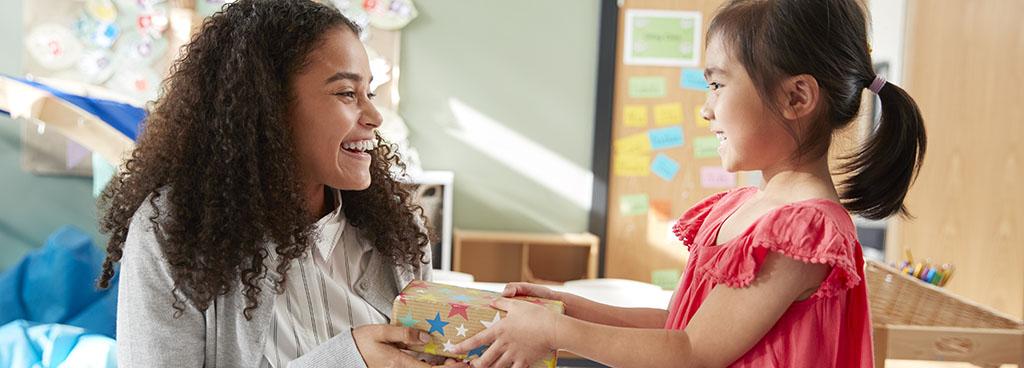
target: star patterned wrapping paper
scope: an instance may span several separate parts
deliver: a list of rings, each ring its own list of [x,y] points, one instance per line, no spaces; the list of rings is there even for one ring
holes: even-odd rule
[[[459,343],[488,328],[505,316],[506,312],[491,307],[490,302],[501,297],[500,293],[429,282],[414,279],[395,299],[392,313],[391,324],[413,328],[428,332],[432,338],[429,343],[411,348],[415,351],[458,359],[470,359],[479,358],[488,346],[480,346],[464,354],[455,354],[450,351]],[[532,297],[514,297],[518,299],[540,305],[558,313],[564,313],[564,306],[562,302]],[[530,368],[555,368],[557,361],[557,351],[532,364]]]

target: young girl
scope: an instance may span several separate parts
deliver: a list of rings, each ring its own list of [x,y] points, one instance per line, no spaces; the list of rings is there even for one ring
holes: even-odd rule
[[[121,261],[117,322],[118,360],[122,367],[330,367],[427,366],[399,350],[409,345],[422,344],[426,333],[387,325],[394,297],[412,278],[429,279],[429,243],[408,191],[391,174],[392,165],[402,165],[390,147],[375,133],[383,118],[373,105],[369,61],[355,25],[335,10],[308,0],[240,0],[208,19],[175,65],[162,96],[153,107],[136,150],[101,199],[106,210],[100,227],[111,236],[100,285],[106,287],[114,274],[114,262]]]
[[[874,220],[905,212],[902,202],[925,152],[924,124],[915,103],[903,90],[874,75],[869,54],[864,12],[854,0],[736,0],[727,2],[712,21],[707,34],[706,75],[710,89],[702,114],[720,140],[719,155],[728,171],[761,170],[766,181],[764,189],[742,188],[710,196],[683,214],[673,229],[691,251],[685,273],[667,310],[615,308],[529,284],[509,284],[504,296],[529,295],[565,301],[567,316],[554,314],[532,304],[506,299],[497,300],[493,305],[509,312],[500,322],[456,347],[461,353],[488,344],[486,352],[471,362],[476,367],[524,367],[553,349],[562,349],[614,367],[872,367],[871,330],[861,251],[848,211]],[[841,195],[833,184],[826,156],[832,133],[856,119],[865,88],[878,95],[882,104],[882,122],[845,168],[851,175],[841,186]]]

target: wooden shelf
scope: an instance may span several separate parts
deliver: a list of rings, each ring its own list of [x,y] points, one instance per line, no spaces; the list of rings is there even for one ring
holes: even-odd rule
[[[596,278],[597,272],[598,238],[592,234],[550,234],[456,230],[454,235],[453,266],[455,271],[472,274],[477,282],[511,282],[522,281],[538,283],[560,283],[577,279]]]

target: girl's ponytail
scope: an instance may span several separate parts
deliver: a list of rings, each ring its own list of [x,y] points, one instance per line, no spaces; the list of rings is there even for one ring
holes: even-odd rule
[[[921,113],[913,99],[901,88],[877,77],[870,87],[877,93],[881,103],[881,119],[861,149],[849,157],[841,169],[846,173],[851,174],[841,185],[841,196],[844,206],[850,211],[868,219],[882,219],[894,214],[909,216],[903,201],[923,161],[926,148],[926,137],[923,119]]]

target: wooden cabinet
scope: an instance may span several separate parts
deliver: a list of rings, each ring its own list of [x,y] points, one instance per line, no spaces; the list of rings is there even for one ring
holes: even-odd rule
[[[453,264],[454,271],[472,274],[477,282],[507,282],[524,281],[538,283],[559,283],[577,279],[596,278],[597,274],[598,238],[592,234],[547,234],[456,230],[454,235]]]

